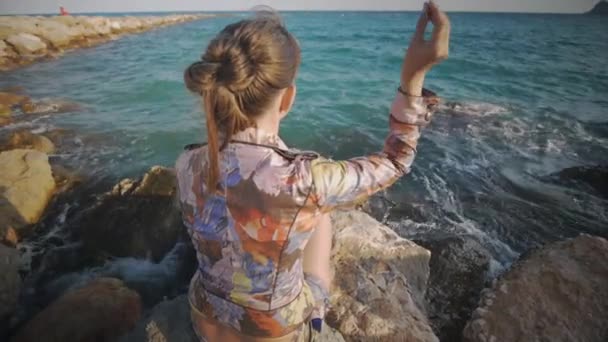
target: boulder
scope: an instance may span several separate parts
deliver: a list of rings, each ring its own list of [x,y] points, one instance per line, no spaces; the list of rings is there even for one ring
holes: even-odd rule
[[[8,37],[6,41],[10,44],[22,55],[30,55],[41,54],[45,52],[47,47],[45,43],[38,37],[31,34],[22,32],[22,33],[15,34]]]
[[[544,178],[546,180],[572,188],[578,188],[584,191],[595,193],[601,197],[608,198],[608,166],[580,166],[567,168]]]
[[[39,151],[45,153],[50,154],[55,151],[55,146],[46,136],[34,134],[27,130],[19,130],[11,133],[10,137],[4,146],[0,146],[0,150],[25,149],[31,149]]]
[[[52,46],[56,48],[60,48],[68,46],[72,40],[76,38],[77,34],[73,31],[66,25],[59,22],[48,20],[42,20],[39,24],[40,31],[38,36],[44,39],[49,42]]]
[[[588,235],[581,235],[576,238],[551,244],[529,253],[521,258],[513,267],[494,282],[493,287],[482,293],[479,307],[473,314],[463,333],[465,341],[570,341],[603,342],[608,341],[608,247],[608,241],[602,238]]]
[[[11,124],[13,121],[11,117],[5,116],[0,116],[0,127],[2,127]]]
[[[18,251],[12,248],[0,244],[0,340],[5,340],[8,328],[8,319],[12,313],[16,308],[21,286],[21,279],[19,274],[20,258]]]
[[[336,270],[331,298],[331,308],[327,316],[328,324],[338,330],[347,341],[438,341],[422,311],[429,270],[430,252],[408,240],[402,238],[389,228],[380,224],[368,215],[359,211],[332,213],[333,230],[332,264]]]
[[[121,280],[110,278],[100,278],[93,281],[84,287],[69,291],[46,308],[24,325],[11,341],[16,342],[23,342],[36,341],[57,342],[114,341],[118,337],[134,328],[141,315],[141,304],[139,294],[125,287]]]
[[[174,200],[176,189],[176,183],[174,170],[155,166],[139,180],[126,179],[117,184],[112,191],[106,194],[91,208],[84,211],[77,225],[85,245],[85,249],[94,254],[102,254],[120,257],[133,257],[150,258],[155,261],[159,261],[173,247],[184,230],[182,224],[180,212],[176,206]]]
[[[198,342],[196,335],[192,328],[190,314],[190,308],[187,295],[182,295],[174,299],[162,302],[158,304],[154,307],[149,315],[138,323],[135,329],[121,338],[118,342]],[[344,340],[340,333],[325,325],[318,340],[324,342],[343,342]]]
[[[7,44],[3,41],[5,40],[0,40],[0,58],[3,57],[7,56],[9,55],[8,48]]]
[[[100,17],[81,17],[84,24],[93,30],[99,35],[105,36],[110,35],[112,30],[110,20],[106,18]]]
[[[36,114],[40,115],[43,114],[60,113],[73,112],[77,111],[82,110],[82,106],[80,104],[63,99],[50,98],[52,99],[45,99],[34,102],[24,102],[21,106],[23,113],[28,114]]]
[[[10,116],[12,112],[11,108],[9,106],[0,103],[0,117],[10,117]]]
[[[432,240],[415,242],[431,251],[430,270],[430,277],[426,295],[428,314],[432,327],[442,342],[460,342],[462,338],[462,330],[477,305],[480,293],[485,287],[491,260],[491,254],[476,240],[470,236],[455,236]]]
[[[0,105],[7,106],[5,107],[11,108],[16,106],[20,106],[26,103],[30,102],[30,98],[24,95],[9,92],[1,91],[0,92]]]
[[[5,236],[9,228],[18,230],[26,226],[37,222],[45,209],[53,194],[55,186],[47,155],[41,152],[32,150],[17,149],[0,153],[0,236]]]

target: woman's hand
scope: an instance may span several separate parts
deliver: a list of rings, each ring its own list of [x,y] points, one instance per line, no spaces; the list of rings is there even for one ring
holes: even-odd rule
[[[404,59],[401,77],[401,86],[409,95],[421,96],[425,75],[434,65],[439,63],[447,58],[449,53],[450,26],[450,22],[446,14],[438,8],[434,1],[425,3],[423,11],[418,21],[416,29]],[[430,41],[425,41],[424,36],[427,25],[429,21],[433,24],[433,29],[432,36]]]

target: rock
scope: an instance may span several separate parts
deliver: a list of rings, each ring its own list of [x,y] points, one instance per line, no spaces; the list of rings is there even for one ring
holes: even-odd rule
[[[599,166],[583,166],[567,168],[560,171],[545,178],[545,179],[565,186],[583,188],[582,190],[586,191],[589,190],[604,198],[608,198],[608,166]]]
[[[156,305],[148,316],[140,321],[134,330],[120,338],[118,342],[198,342],[196,335],[192,328],[190,314],[190,308],[187,295],[182,295],[174,299],[162,302]],[[322,333],[319,337],[318,341],[323,342],[343,342],[344,340],[340,333],[326,325],[322,329]]]
[[[192,15],[173,15],[161,17],[112,17],[108,18],[96,16],[56,16],[52,17],[32,16],[0,16],[0,70],[9,70],[45,57],[56,57],[62,54],[65,49],[91,46],[114,39],[119,35],[139,32],[163,26],[212,16]]]
[[[13,121],[11,117],[1,116],[0,117],[0,127],[2,127],[11,124]]]
[[[7,321],[11,314],[16,308],[21,286],[21,279],[19,274],[20,260],[19,253],[14,249],[0,244],[0,339],[4,341],[7,334],[8,324],[2,322],[7,322]]]
[[[45,43],[38,37],[28,33],[19,33],[14,35],[9,36],[6,41],[14,47],[20,54],[25,56],[35,54],[40,54],[45,52],[47,47]]]
[[[0,57],[4,57],[9,55],[8,48],[8,47],[4,41],[5,40],[0,40]]]
[[[30,101],[29,97],[22,95],[9,92],[0,92],[0,104],[10,108],[17,106],[21,106],[22,104],[30,102]]]
[[[422,311],[427,280],[429,275],[429,251],[399,236],[389,228],[380,224],[368,215],[358,210],[348,212],[337,212],[332,215],[334,236],[333,235],[332,262],[335,268],[334,288],[331,297],[331,309],[327,316],[328,324],[338,330],[347,341],[438,341]]]
[[[3,147],[0,147],[0,150],[25,149],[31,149],[39,151],[45,153],[50,154],[55,151],[55,146],[46,136],[34,134],[29,131],[25,130],[12,132],[12,133],[8,140]]]
[[[29,101],[22,104],[21,107],[22,111],[26,114],[44,114],[59,113],[74,112],[82,110],[82,106],[77,103],[62,99],[46,99],[34,102]]]
[[[187,295],[182,295],[172,300],[165,301],[158,304],[154,307],[149,315],[138,323],[134,330],[122,337],[119,342],[141,342],[145,341],[152,342],[170,342],[174,341],[187,342],[198,342],[196,335],[192,328],[190,314],[190,309]]]
[[[604,0],[603,0],[599,2],[586,14],[597,15],[608,15],[608,2],[607,2]]]
[[[62,193],[72,189],[77,186],[85,182],[85,177],[82,175],[61,165],[57,164],[51,165],[52,169],[53,177],[55,181],[58,193]]]
[[[55,188],[55,183],[53,179],[47,155],[41,152],[33,150],[18,149],[0,153],[0,236],[4,236],[9,228],[18,230],[28,225],[38,221],[52,196]]]
[[[4,104],[1,104],[0,102],[0,117],[8,117],[10,116],[12,112],[10,107]]]
[[[70,291],[55,301],[23,326],[11,342],[24,342],[35,341],[58,342],[69,341],[73,342],[98,341],[113,341],[118,337],[134,328],[141,315],[141,308],[140,297],[136,292],[126,288],[120,280],[111,278],[100,278],[83,287]]]
[[[149,257],[155,261],[159,261],[175,244],[179,236],[184,230],[181,219],[181,215],[174,201],[176,186],[174,170],[156,166],[151,169],[142,179],[136,181],[128,179],[122,181],[110,192],[103,196],[97,204],[84,212],[77,225],[87,250],[95,254],[102,253],[120,257]]]
[[[507,272],[498,279],[490,289],[483,292],[479,307],[473,314],[463,333],[465,341],[570,341],[603,342],[608,341],[608,262],[608,241],[602,238],[588,235],[581,235],[576,238],[548,245],[524,256]]]
[[[42,20],[39,24],[40,31],[38,36],[48,41],[55,48],[60,48],[68,46],[73,39],[77,38],[77,34],[73,31],[66,25],[62,23],[54,21],[46,20]]]
[[[476,307],[481,292],[485,286],[491,259],[490,253],[473,238],[468,236],[456,236],[435,240],[415,242],[431,251],[430,274],[428,289],[426,294],[428,315],[434,330],[442,342],[461,341],[462,337],[462,331],[471,314]]]

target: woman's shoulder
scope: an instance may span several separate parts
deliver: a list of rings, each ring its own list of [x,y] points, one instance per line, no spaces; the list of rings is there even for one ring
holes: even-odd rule
[[[201,163],[200,157],[204,148],[205,144],[190,144],[185,146],[183,151],[178,157],[175,164],[175,168],[177,175],[182,174],[185,172],[191,173],[193,165],[196,165]]]

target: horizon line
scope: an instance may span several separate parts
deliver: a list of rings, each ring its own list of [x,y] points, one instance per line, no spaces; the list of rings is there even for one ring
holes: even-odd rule
[[[142,11],[108,11],[94,12],[90,11],[82,12],[70,12],[70,15],[88,15],[111,14],[135,14],[158,13],[187,13],[210,14],[237,13],[248,13],[252,10],[216,10],[212,11],[200,10],[164,10]],[[419,13],[419,10],[415,10],[381,9],[292,9],[288,10],[276,10],[280,13],[301,12],[355,12],[400,13]],[[591,9],[583,12],[548,12],[534,11],[530,12],[520,11],[486,11],[482,10],[478,11],[462,10],[446,11],[446,13],[467,14],[541,14],[564,15],[583,15],[589,13]],[[26,13],[0,14],[0,17],[5,16],[15,16],[60,15],[55,12],[39,12],[35,13]]]

